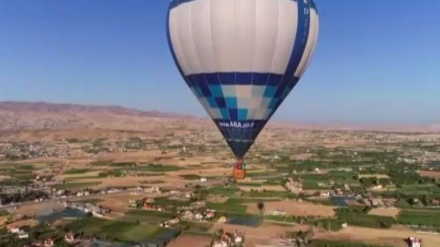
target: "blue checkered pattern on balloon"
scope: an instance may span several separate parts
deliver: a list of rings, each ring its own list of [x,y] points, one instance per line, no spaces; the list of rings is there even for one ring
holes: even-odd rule
[[[299,79],[295,78],[283,79],[282,75],[271,74],[243,73],[216,73],[212,74],[205,74],[191,75],[186,77],[187,83],[200,102],[210,115],[233,150],[240,155],[246,153],[264,126],[296,84]],[[248,122],[254,122],[253,127],[245,128],[238,128],[219,125],[223,122],[227,123],[233,121],[243,125]]]

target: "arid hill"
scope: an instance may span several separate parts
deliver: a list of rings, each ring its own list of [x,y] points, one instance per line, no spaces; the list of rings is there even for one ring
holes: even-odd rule
[[[198,118],[193,116],[181,114],[164,113],[156,111],[145,111],[126,108],[118,106],[89,106],[74,104],[59,104],[40,102],[0,102],[0,132],[11,132],[37,130],[66,130],[103,129],[110,130],[139,131],[146,132],[156,130],[159,126],[171,125],[183,128],[202,126],[209,128],[215,128],[211,121],[207,118]],[[313,124],[306,123],[302,124],[296,124],[272,120],[267,127],[283,128],[288,129],[323,130],[366,131],[420,132],[440,132],[440,123],[436,124],[417,125],[407,124]]]
[[[196,118],[188,115],[164,113],[155,111],[144,111],[125,108],[118,106],[88,106],[72,104],[56,104],[40,102],[33,103],[27,102],[0,102],[0,131],[55,129],[76,129],[93,128],[116,129],[125,129],[129,130],[144,129],[144,124],[151,124],[155,119],[180,120],[196,120]]]

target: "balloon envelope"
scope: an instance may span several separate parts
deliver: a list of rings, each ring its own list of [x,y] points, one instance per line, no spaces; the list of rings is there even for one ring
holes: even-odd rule
[[[308,66],[317,41],[318,31],[318,15],[315,4],[312,0],[172,0],[169,7],[167,22],[167,32],[170,49],[179,71],[187,84],[213,120],[237,158],[242,159],[260,132],[296,84]]]

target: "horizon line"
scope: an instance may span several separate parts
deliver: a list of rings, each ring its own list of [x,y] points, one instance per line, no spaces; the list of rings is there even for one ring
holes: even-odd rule
[[[394,122],[386,121],[382,122],[372,121],[328,121],[330,122],[322,121],[303,121],[272,118],[268,122],[268,124],[278,124],[301,125],[312,125],[309,127],[334,128],[360,128],[383,127],[387,128],[392,127],[411,127],[415,128],[420,127],[432,127],[440,130],[440,122],[426,122],[426,123],[402,121],[403,122]],[[36,104],[59,105],[79,106],[90,107],[115,107],[129,110],[133,110],[143,112],[158,113],[191,117],[197,119],[212,119],[205,113],[203,116],[195,114],[168,111],[164,111],[127,106],[114,104],[100,104],[71,102],[37,101],[8,100],[7,100],[0,100],[0,104]],[[352,125],[350,126],[340,126],[342,125]],[[328,126],[321,126],[326,125]]]

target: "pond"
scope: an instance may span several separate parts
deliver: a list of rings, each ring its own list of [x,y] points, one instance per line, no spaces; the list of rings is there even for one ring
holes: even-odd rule
[[[66,209],[46,215],[38,217],[37,219],[41,222],[51,222],[64,218],[81,218],[85,216],[87,214],[86,213],[78,209],[66,208]]]
[[[331,202],[335,205],[340,206],[348,206],[347,201],[356,200],[356,198],[355,197],[339,196],[334,196],[330,198]]]

